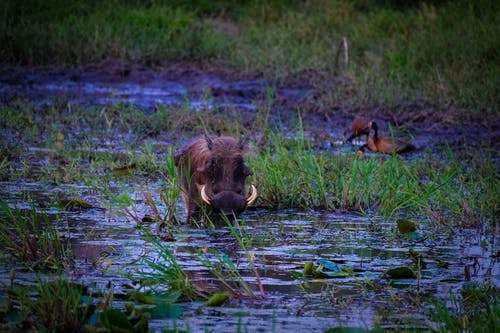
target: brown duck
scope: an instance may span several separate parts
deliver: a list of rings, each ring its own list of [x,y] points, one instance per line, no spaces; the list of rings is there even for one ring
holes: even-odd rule
[[[354,120],[350,128],[345,131],[344,132],[344,136],[348,136],[346,135],[350,133],[350,136],[345,141],[349,142],[355,138],[359,137],[363,135],[366,135],[367,139],[368,139],[371,127],[372,127],[372,122],[369,120],[365,118],[360,117],[355,119]]]
[[[371,127],[374,131],[374,135],[367,138],[367,143],[358,148],[358,155],[362,156],[364,153],[366,147],[373,152],[383,153],[388,154],[400,154],[410,152],[415,150],[417,148],[415,146],[400,139],[389,137],[378,137],[378,126],[375,122],[371,122]]]

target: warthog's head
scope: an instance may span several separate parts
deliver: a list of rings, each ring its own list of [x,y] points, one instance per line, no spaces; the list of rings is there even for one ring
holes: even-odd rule
[[[175,159],[184,198],[186,203],[189,221],[193,213],[199,212],[198,205],[204,203],[213,211],[231,217],[241,213],[257,199],[257,191],[253,184],[250,188],[245,185],[246,178],[253,173],[245,163],[243,158],[244,144],[234,138],[225,136],[202,136],[191,140],[183,149],[176,153]]]
[[[237,215],[241,213],[254,202],[257,196],[257,192],[253,184],[248,195],[248,189],[245,185],[246,178],[254,173],[246,165],[242,156],[243,150],[243,144],[230,137],[212,137],[205,137],[209,153],[204,165],[196,169],[205,179],[205,183],[200,187],[200,195],[202,199],[214,212],[221,213],[227,216]]]

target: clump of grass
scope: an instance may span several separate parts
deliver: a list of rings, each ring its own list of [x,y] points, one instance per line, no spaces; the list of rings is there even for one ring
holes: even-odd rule
[[[258,204],[274,209],[297,208],[305,209],[374,211],[386,217],[404,215],[426,216],[430,220],[438,224],[449,226],[457,225],[479,227],[489,225],[495,228],[495,215],[498,210],[499,178],[490,155],[479,156],[477,152],[472,154],[482,163],[471,166],[466,159],[458,156],[450,150],[445,150],[444,154],[434,152],[413,158],[395,156],[372,155],[362,159],[356,158],[354,154],[316,153],[304,137],[304,133],[299,131],[288,142],[277,136],[271,138],[269,147],[254,157],[250,157],[249,163],[255,172],[259,193]]]
[[[7,254],[6,260],[13,259],[25,267],[33,270],[54,269],[60,269],[70,265],[72,257],[70,246],[61,239],[58,230],[48,220],[44,214],[41,215],[37,213],[34,203],[31,203],[31,209],[27,217],[18,209],[11,209],[5,201],[0,200],[0,243],[5,254]],[[45,221],[40,219],[45,217]]]
[[[431,313],[431,317],[437,324],[436,332],[460,332],[464,331],[475,332],[498,332],[498,323],[500,319],[500,298],[497,287],[487,284],[480,285],[474,284],[472,285],[465,285],[461,292],[460,296],[456,295],[452,297],[452,303],[451,307],[441,302],[437,302],[435,310]]]
[[[186,272],[181,268],[177,262],[174,252],[168,247],[168,243],[161,242],[144,227],[140,226],[138,227],[144,234],[148,242],[150,242],[157,255],[157,259],[151,259],[143,257],[143,263],[151,270],[140,272],[139,274],[142,286],[150,289],[159,294],[164,294],[173,295],[175,299],[193,301],[191,300],[206,299],[208,295],[204,291],[192,283]]]
[[[56,332],[64,332],[69,331],[73,332],[80,331],[88,321],[96,309],[96,305],[92,304],[92,299],[86,295],[86,288],[81,284],[72,283],[60,277],[53,281],[44,281],[39,277],[35,286],[26,288],[25,286],[13,288],[10,295],[15,303],[19,303],[19,315],[25,328],[28,327],[35,330],[46,330]],[[8,325],[21,325],[14,321]]]

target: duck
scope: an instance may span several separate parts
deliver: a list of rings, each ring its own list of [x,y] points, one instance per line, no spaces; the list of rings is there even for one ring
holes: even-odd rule
[[[391,137],[378,137],[378,126],[376,122],[372,121],[370,125],[374,132],[373,136],[368,135],[366,144],[363,145],[358,148],[358,156],[362,157],[364,154],[366,147],[373,152],[389,154],[400,154],[410,152],[416,150],[415,146],[403,140]]]
[[[346,143],[351,141],[355,138],[359,137],[363,135],[366,135],[367,139],[368,141],[368,139],[372,125],[372,121],[366,118],[360,117],[354,119],[353,123],[351,125],[350,129],[346,129],[344,132],[344,136],[347,136],[350,132],[350,136],[346,139]]]

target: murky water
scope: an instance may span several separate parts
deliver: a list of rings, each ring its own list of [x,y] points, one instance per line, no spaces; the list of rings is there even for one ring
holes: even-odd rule
[[[221,284],[191,253],[197,249],[214,248],[228,255],[257,297],[232,298],[221,307],[202,307],[200,302],[183,303],[184,316],[176,320],[151,320],[150,327],[155,330],[175,327],[192,331],[234,332],[238,330],[253,332],[320,332],[333,327],[343,326],[372,328],[377,323],[386,328],[430,328],[433,324],[429,322],[430,304],[425,301],[432,297],[447,301],[466,283],[464,267],[471,266],[471,281],[489,281],[500,287],[499,243],[496,235],[484,235],[475,230],[465,230],[458,235],[446,230],[430,229],[426,223],[420,223],[418,231],[423,237],[416,241],[398,234],[395,221],[386,221],[374,215],[363,217],[356,215],[290,211],[271,212],[259,210],[246,212],[239,222],[239,229],[244,239],[249,240],[248,249],[255,257],[255,264],[265,292],[265,299],[260,297],[259,285],[244,252],[227,226],[223,225],[216,229],[201,229],[183,224],[174,230],[175,241],[166,243],[174,253],[179,265],[191,275],[195,283],[216,286]],[[125,274],[149,270],[140,258],[156,260],[157,252],[132,221],[103,206],[107,199],[93,189],[80,184],[53,185],[49,182],[0,182],[0,197],[19,209],[30,209],[26,193],[38,203],[50,204],[58,193],[70,193],[90,201],[98,208],[70,212],[52,208],[42,210],[70,243],[76,259],[68,275],[98,290],[105,289],[110,282],[116,295],[127,292],[124,286],[135,284]],[[43,82],[28,79],[19,83],[1,83],[0,92],[5,95],[20,92],[41,103],[49,103],[63,95],[73,103],[84,104],[129,103],[148,108],[156,104],[168,105],[184,103],[188,95],[192,109],[212,106],[213,100],[179,82],[157,81],[146,83],[112,83],[59,80]],[[250,96],[261,93],[263,84],[259,81],[224,83],[210,81],[214,89],[232,97],[226,103],[249,109],[254,108]],[[306,262],[319,260],[325,259],[352,270],[355,276],[337,278],[305,278],[300,275]],[[388,269],[401,266],[414,266],[409,251],[410,247],[423,255],[426,266],[417,279],[389,280],[383,273]],[[128,183],[130,198],[136,198],[135,207],[139,217],[151,213],[142,198],[143,184]],[[18,272],[15,281],[26,283],[35,281],[35,274]],[[0,270],[0,282],[7,284],[11,267],[3,266]],[[161,206],[157,195],[160,184],[150,184],[148,190]],[[297,96],[308,92],[291,90],[282,93]],[[447,262],[448,268],[440,268],[439,262]],[[179,201],[178,211],[183,212],[183,205]],[[116,307],[124,306],[118,298]]]
[[[182,225],[175,232],[176,241],[167,243],[182,268],[193,274],[193,281],[217,285],[217,281],[191,253],[196,249],[213,248],[228,254],[257,297],[234,299],[217,308],[202,307],[200,302],[183,303],[184,315],[176,320],[151,320],[151,328],[159,330],[168,327],[187,328],[194,332],[209,330],[220,332],[234,332],[239,327],[254,332],[269,332],[302,331],[321,332],[331,327],[344,326],[372,328],[377,319],[383,327],[429,327],[428,317],[429,305],[422,306],[419,295],[433,296],[446,301],[465,284],[464,270],[465,264],[472,264],[472,281],[490,280],[499,285],[500,265],[495,256],[500,250],[497,239],[480,235],[475,231],[466,231],[457,237],[419,227],[423,240],[413,241],[397,233],[395,223],[375,218],[368,218],[347,214],[327,214],[286,211],[278,212],[248,211],[239,222],[242,235],[251,241],[248,250],[255,255],[255,265],[260,275],[266,298],[261,299],[256,278],[249,266],[247,258],[227,226],[214,229],[203,229]],[[104,290],[110,281],[116,294],[126,293],[122,286],[133,284],[124,274],[133,271],[149,270],[140,260],[144,256],[155,261],[156,252],[130,220],[102,209],[68,212],[52,208],[44,211],[66,238],[70,240],[76,259],[70,273],[71,278]],[[53,185],[34,183],[2,182],[0,196],[19,208],[28,208],[30,203],[18,197],[16,193],[30,193],[34,199],[50,197],[55,191],[66,190]],[[294,277],[293,271],[302,272],[305,262],[325,259],[350,268],[355,272],[355,276],[329,279]],[[410,247],[422,254],[427,265],[418,279],[390,280],[383,276],[388,268],[413,265],[409,252]],[[150,213],[141,199],[136,202],[139,216]],[[34,280],[34,274],[19,273],[17,279],[27,283]],[[83,197],[92,190],[75,184],[71,190],[81,193]],[[7,284],[10,267],[4,267],[0,272],[1,281]],[[438,268],[437,261],[448,262],[448,268]],[[154,184],[149,189],[153,194],[160,184]]]

